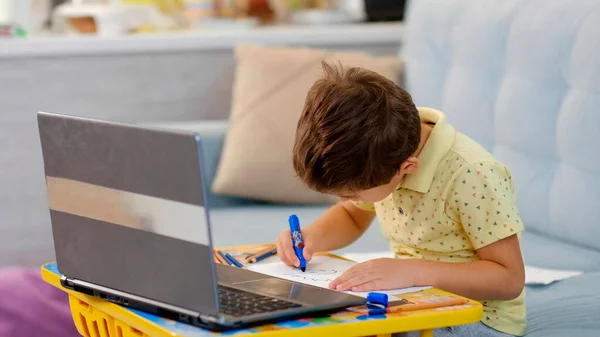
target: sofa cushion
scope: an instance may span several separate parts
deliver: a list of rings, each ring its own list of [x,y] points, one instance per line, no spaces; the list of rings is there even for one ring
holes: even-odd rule
[[[596,272],[554,283],[548,286],[528,286],[527,293],[528,327],[526,331],[528,337],[544,337],[548,336],[557,337],[597,337],[600,330],[600,294],[598,286],[600,283],[600,273]]]
[[[302,111],[308,90],[316,80],[322,76],[321,61],[340,62],[345,66],[359,66],[373,70],[395,81],[399,81],[402,62],[396,57],[379,57],[361,53],[341,52],[302,48],[270,47],[244,45],[236,47],[236,73],[229,127],[213,188],[215,193],[283,203],[314,204],[329,204],[335,201],[333,197],[321,194],[309,189],[296,177],[292,165],[292,151],[298,119]]]
[[[552,269],[573,270],[578,270],[587,272],[600,270],[600,251],[590,249],[571,244],[560,240],[530,231],[524,231],[522,239],[522,251],[526,264],[533,266]]]
[[[570,1],[566,0],[454,1],[421,0],[410,3],[402,55],[406,63],[406,85],[417,105],[433,107],[446,112],[450,123],[479,142],[510,167],[513,172],[520,211],[526,227],[566,241],[600,250],[600,158],[597,154],[600,144],[600,56],[600,0]]]
[[[237,207],[232,207],[224,209],[217,209],[211,210],[209,214],[211,222],[211,231],[215,246],[221,246],[242,245],[259,243],[274,242],[281,231],[288,229],[288,217],[292,214],[297,214],[302,226],[306,226],[310,223],[318,218],[326,209],[326,207],[293,207],[273,205],[259,205],[261,206]]]
[[[65,292],[50,285],[42,280],[39,268],[33,269],[12,268],[0,269],[0,336],[23,337],[39,336],[50,337],[71,337],[80,336],[75,327],[69,307],[68,297]]]

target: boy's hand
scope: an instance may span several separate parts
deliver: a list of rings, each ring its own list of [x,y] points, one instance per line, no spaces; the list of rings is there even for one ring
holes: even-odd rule
[[[300,262],[298,258],[295,253],[292,242],[291,233],[288,229],[280,234],[276,242],[277,253],[281,261],[286,264],[291,266],[300,267]],[[302,231],[302,237],[304,242],[304,246],[303,253],[306,263],[310,261],[312,257],[313,251],[312,249],[313,245],[310,234],[306,233],[309,231]]]
[[[382,258],[364,262],[356,265],[350,268],[335,280],[330,283],[329,287],[333,290],[363,292],[381,290],[388,290],[411,287],[415,285],[414,279],[415,271],[415,265],[418,260],[409,260],[389,258]]]

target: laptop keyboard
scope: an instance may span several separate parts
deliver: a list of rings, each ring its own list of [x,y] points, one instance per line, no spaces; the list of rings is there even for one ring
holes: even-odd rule
[[[278,299],[273,297],[269,297],[219,286],[219,295],[220,311],[225,314],[236,317],[240,317],[284,310],[301,306],[302,305],[287,301]]]

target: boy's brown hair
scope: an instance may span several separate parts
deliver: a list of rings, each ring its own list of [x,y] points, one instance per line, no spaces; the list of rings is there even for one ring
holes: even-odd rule
[[[421,127],[418,111],[409,94],[392,81],[372,71],[356,67],[345,69],[322,62],[324,77],[316,81],[308,93],[304,108],[298,124],[293,152],[293,166],[300,179],[314,190],[326,193],[362,191],[389,183],[400,168],[401,164],[417,150],[420,140]]]

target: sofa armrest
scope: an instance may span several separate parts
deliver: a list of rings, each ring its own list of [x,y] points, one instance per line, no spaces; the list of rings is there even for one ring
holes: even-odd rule
[[[154,123],[148,125],[150,126],[171,129],[190,131],[197,133],[201,138],[204,175],[207,191],[208,206],[213,208],[244,205],[254,203],[253,201],[246,199],[221,195],[212,194],[212,183],[216,174],[221,154],[223,143],[227,132],[228,124],[227,120],[202,120],[200,121],[176,122]]]

